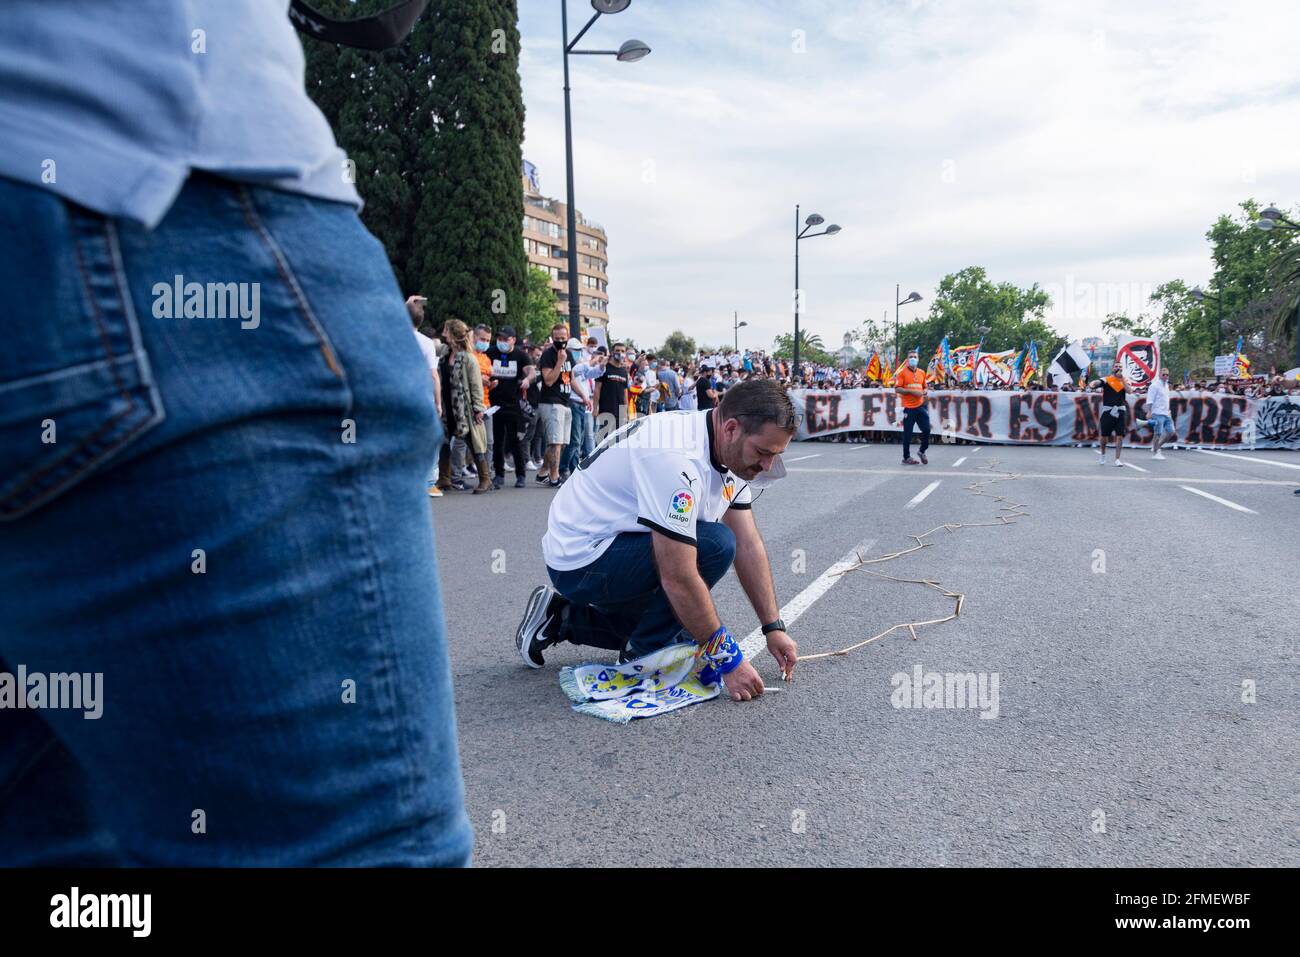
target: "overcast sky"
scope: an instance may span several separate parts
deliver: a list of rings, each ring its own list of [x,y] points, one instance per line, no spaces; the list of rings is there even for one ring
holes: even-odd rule
[[[1203,284],[1212,272],[1204,230],[1248,196],[1293,209],[1300,200],[1300,5],[1291,2],[944,2],[861,0],[634,0],[627,12],[599,19],[580,48],[612,49],[631,36],[648,42],[654,53],[632,65],[597,56],[571,58],[577,206],[609,231],[611,328],[616,335],[655,345],[677,327],[710,344],[731,341],[733,310],[746,322],[741,346],[765,347],[792,326],[794,204],[843,226],[843,233],[800,243],[806,326],[833,348],[865,318],[893,317],[895,283],[922,293],[926,310],[941,276],[971,265],[985,266],[993,280],[1048,287],[1056,299],[1048,318],[1071,337],[1096,334],[1107,311],[1135,311],[1156,284],[1174,278]],[[565,197],[560,0],[519,0],[526,126],[524,156],[538,166],[543,194]],[[592,13],[589,0],[568,0],[571,33]]]

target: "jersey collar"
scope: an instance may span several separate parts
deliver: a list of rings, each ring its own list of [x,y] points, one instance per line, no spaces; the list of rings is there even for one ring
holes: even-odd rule
[[[714,410],[710,410],[705,413],[706,417],[706,426],[709,451],[709,461],[713,468],[721,474],[725,475],[728,470],[722,465],[718,461],[715,453]]]

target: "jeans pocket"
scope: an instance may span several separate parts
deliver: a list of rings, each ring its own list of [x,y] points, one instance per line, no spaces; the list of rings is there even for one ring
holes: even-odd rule
[[[9,305],[0,317],[0,336],[7,346],[0,354],[0,521],[16,521],[88,477],[164,417],[123,276],[113,222],[67,203],[42,190],[0,179],[0,236],[7,254],[0,258],[0,287],[6,288]]]

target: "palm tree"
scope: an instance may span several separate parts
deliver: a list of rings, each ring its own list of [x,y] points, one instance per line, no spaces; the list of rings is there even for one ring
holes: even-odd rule
[[[1270,334],[1284,340],[1289,326],[1294,321],[1300,322],[1300,242],[1287,247],[1280,252],[1270,265],[1268,276],[1273,287],[1279,294],[1280,301],[1270,323]],[[1298,325],[1295,334],[1300,341],[1300,325]]]

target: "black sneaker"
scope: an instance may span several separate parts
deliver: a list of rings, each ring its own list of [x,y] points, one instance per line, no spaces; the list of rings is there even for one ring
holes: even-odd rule
[[[535,480],[539,485],[547,485],[551,480],[548,474],[539,470]]]
[[[504,481],[504,476],[495,476],[492,481],[492,487],[494,490],[498,490],[502,489]]]
[[[563,485],[564,481],[562,478],[558,480],[551,481],[548,483],[548,487],[554,489],[558,489]]]
[[[526,488],[526,478],[523,476],[518,476],[514,484],[514,488]]]
[[[524,661],[530,668],[539,669],[544,666],[543,650],[559,641],[559,613],[568,602],[550,585],[541,585],[534,589],[530,596],[524,617],[516,633],[516,647]]]

